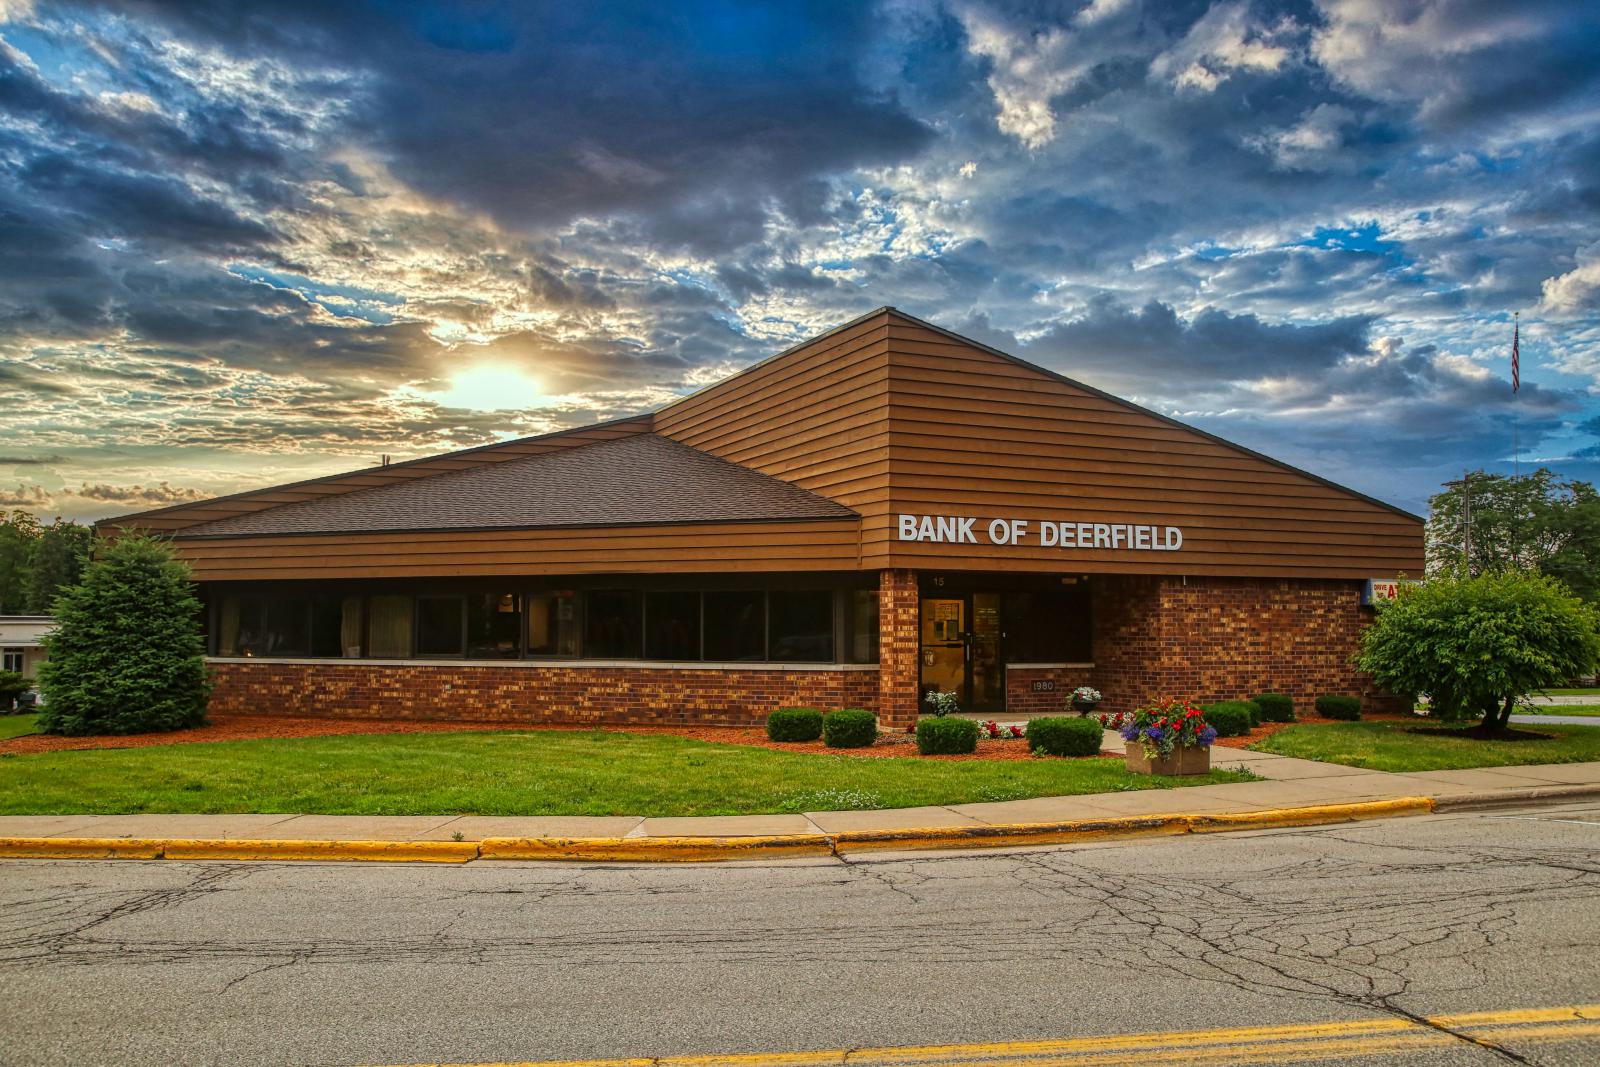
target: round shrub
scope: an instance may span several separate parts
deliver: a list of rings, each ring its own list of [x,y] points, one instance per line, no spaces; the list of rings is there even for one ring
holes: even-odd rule
[[[1092,756],[1100,753],[1104,730],[1097,718],[1084,717],[1050,717],[1030,720],[1027,725],[1025,735],[1031,750],[1058,756]]]
[[[1261,711],[1261,720],[1267,722],[1295,722],[1295,716],[1292,696],[1276,693],[1264,693],[1254,697],[1253,701]]]
[[[1242,736],[1249,733],[1251,726],[1251,704],[1246,701],[1222,701],[1201,706],[1206,723],[1215,728],[1220,737]]]
[[[842,709],[823,715],[823,737],[827,747],[850,748],[871,746],[878,736],[876,717],[872,712],[861,709]]]
[[[1330,694],[1318,696],[1315,702],[1316,712],[1327,718],[1351,721],[1359,720],[1361,713],[1361,699],[1357,697]]]
[[[766,733],[770,740],[778,742],[805,742],[814,741],[821,737],[823,732],[823,715],[818,709],[807,707],[779,708],[769,714],[766,720]]]
[[[953,754],[965,754],[975,752],[980,731],[977,723],[971,720],[951,717],[924,718],[916,725],[917,748],[922,755]]]

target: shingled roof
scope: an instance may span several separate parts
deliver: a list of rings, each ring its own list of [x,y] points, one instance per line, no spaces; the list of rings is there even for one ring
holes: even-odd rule
[[[182,539],[322,533],[601,526],[673,523],[851,519],[858,513],[807,490],[658,435],[648,433],[297,503],[191,526],[175,535]]]

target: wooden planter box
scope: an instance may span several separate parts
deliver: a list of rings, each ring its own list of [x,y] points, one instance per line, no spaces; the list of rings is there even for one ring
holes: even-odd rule
[[[1125,761],[1127,769],[1134,773],[1180,776],[1206,774],[1210,768],[1210,747],[1177,747],[1171,756],[1152,760],[1145,756],[1142,745],[1137,742],[1127,742],[1125,746]]]

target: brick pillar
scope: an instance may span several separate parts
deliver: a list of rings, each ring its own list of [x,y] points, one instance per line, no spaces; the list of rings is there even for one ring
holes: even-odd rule
[[[879,689],[878,712],[881,726],[886,729],[903,728],[914,725],[919,714],[919,607],[917,575],[915,571],[886,569],[880,572],[879,609]]]

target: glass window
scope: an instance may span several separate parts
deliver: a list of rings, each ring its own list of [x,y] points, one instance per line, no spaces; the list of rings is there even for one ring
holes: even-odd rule
[[[765,597],[761,591],[720,591],[704,593],[704,659],[715,662],[758,661],[765,659]]]
[[[364,602],[362,597],[357,595],[343,597],[341,604],[340,642],[343,656],[347,658],[359,658],[363,653],[362,640],[364,620]]]
[[[846,604],[846,654],[848,663],[877,663],[879,658],[879,600],[877,590],[848,590]]]
[[[1002,608],[1002,623],[1004,655],[1007,663],[1088,662],[1092,660],[1092,647],[1088,587],[1080,585],[1066,588],[1004,594]]]
[[[371,597],[369,603],[368,636],[368,654],[375,658],[403,658],[411,656],[413,600],[409,595],[381,595]]]
[[[342,640],[343,618],[342,598],[320,593],[312,598],[310,655],[321,657],[337,657],[343,655]]]
[[[776,591],[769,594],[769,659],[782,662],[830,662],[834,659],[833,642],[833,596],[830,590]]]
[[[577,599],[571,590],[536,594],[527,598],[527,651],[530,656],[556,656],[575,657],[578,653]]]
[[[417,655],[460,655],[463,650],[462,615],[463,601],[458,597],[424,596],[417,598]]]
[[[584,616],[585,637],[583,654],[589,658],[639,658],[641,654],[641,625],[642,597],[638,591],[628,590],[590,591],[586,594]]]
[[[0,659],[0,668],[7,672],[24,673],[24,650],[18,646],[14,648],[6,648],[3,653],[3,659]]]
[[[472,658],[516,658],[519,654],[520,614],[519,598],[515,593],[498,594],[475,594],[467,598],[466,607],[467,635],[467,657]]]
[[[272,656],[306,655],[310,648],[309,620],[310,598],[302,596],[269,598],[265,600],[262,629],[264,649],[261,654]]]
[[[236,595],[230,595],[223,598],[217,615],[218,621],[217,654],[221,656],[240,656],[239,643],[241,624],[241,598]]]
[[[696,592],[653,592],[646,596],[646,658],[657,660],[700,660],[700,594]]]

